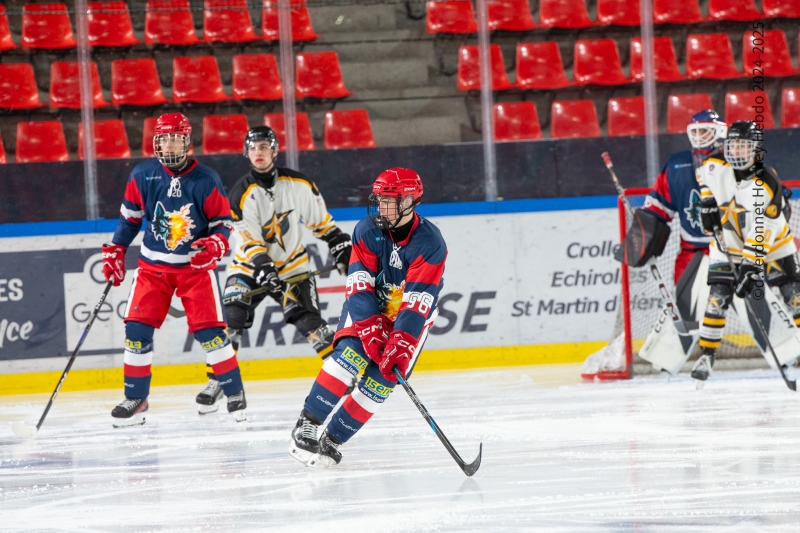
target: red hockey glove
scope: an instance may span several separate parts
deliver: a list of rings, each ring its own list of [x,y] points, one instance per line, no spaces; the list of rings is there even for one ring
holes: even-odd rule
[[[227,240],[220,235],[213,235],[209,237],[199,239],[192,244],[191,248],[202,250],[191,257],[190,262],[193,267],[199,269],[206,269],[210,267],[217,261],[221,259],[229,250],[229,244]]]
[[[417,340],[407,332],[403,331],[396,331],[391,334],[389,341],[385,348],[383,361],[380,364],[380,371],[387,380],[397,383],[397,378],[391,370],[396,366],[405,379],[406,374],[410,361],[416,349],[417,344]]]
[[[125,266],[125,259],[126,247],[118,244],[102,244],[103,273],[106,280],[112,283],[114,287],[119,286],[124,279],[126,271]]]
[[[376,363],[380,364],[383,357],[384,348],[389,338],[389,334],[392,326],[390,322],[385,316],[379,314],[363,320],[354,322],[354,326],[363,346],[367,356]]]

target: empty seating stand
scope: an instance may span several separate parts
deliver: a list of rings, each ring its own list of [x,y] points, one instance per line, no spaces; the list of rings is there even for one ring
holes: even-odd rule
[[[157,122],[157,117],[150,117],[145,119],[143,124],[142,147],[142,157],[155,157],[153,142],[155,134],[155,129]],[[194,155],[194,150],[192,145],[189,145],[188,155]]]
[[[91,46],[117,47],[131,46],[139,43],[134,34],[130,16],[126,2],[88,2],[88,38]]]
[[[184,102],[205,103],[215,103],[228,100],[228,96],[224,92],[221,78],[216,58],[212,56],[195,56],[191,57],[178,57],[173,60],[173,100],[178,103]]]
[[[732,46],[727,33],[715,33],[713,34],[690,34],[687,39],[686,55],[687,77],[691,79],[729,79],[741,77],[742,73],[737,70],[734,60]]]
[[[18,122],[16,133],[16,163],[69,161],[69,157],[63,127],[59,121],[46,121],[44,122]]]
[[[10,50],[16,48],[16,45],[12,38],[8,19],[4,5],[0,5],[0,51]]]
[[[539,5],[540,26],[548,28],[557,28],[574,29],[587,28],[595,25],[589,18],[585,0],[540,0]]]
[[[781,122],[781,127],[785,128],[794,127],[792,128],[800,127],[800,88],[787,88],[783,90],[782,97]]]
[[[551,108],[551,138],[567,138],[598,137],[602,135],[599,125],[596,109],[593,100],[577,100],[573,101],[553,101]]]
[[[792,76],[800,73],[792,64],[791,56],[786,36],[782,30],[771,30],[755,32],[751,30],[745,32],[743,39],[743,56],[744,72],[749,76],[753,77],[757,76],[776,77]]]
[[[300,42],[305,41],[312,41],[317,39],[318,35],[314,32],[308,10],[305,0],[292,0],[291,5],[291,18],[292,40]],[[279,40],[278,5],[277,0],[265,0],[262,12],[262,38],[266,41],[272,41]]]
[[[763,15],[766,17],[773,17],[800,18],[800,3],[795,0],[763,0],[762,3]]]
[[[233,42],[237,43],[254,41],[258,39],[253,27],[248,10],[247,0],[204,0],[204,40],[208,42]]]
[[[599,40],[578,40],[575,44],[574,79],[576,85],[594,84],[599,85],[621,85],[631,82],[623,73],[618,49],[616,43],[613,39],[601,39]]]
[[[151,106],[163,104],[169,101],[163,94],[154,59],[147,58],[144,59],[116,60],[112,62],[112,84],[111,97],[113,105]]]
[[[296,128],[298,149],[303,151],[316,149],[315,147],[309,120],[307,113],[301,112],[296,112]],[[268,113],[264,115],[264,125],[268,126],[273,129],[277,137],[280,146],[285,146],[286,140],[284,115],[281,113]]]
[[[672,23],[673,24],[694,24],[706,20],[701,12],[698,0],[653,0],[653,17],[656,24]]]
[[[146,5],[145,26],[145,44],[189,45],[201,42],[197,36],[188,0],[149,0]]]
[[[0,109],[32,109],[44,107],[40,99],[34,73],[33,66],[29,63],[22,63],[18,64],[0,64]]]
[[[296,97],[301,98],[329,98],[333,99],[347,97],[353,93],[346,88],[343,80],[337,52],[323,52],[313,53],[306,52],[296,54]]]
[[[730,92],[726,94],[725,103],[725,121],[729,124],[736,121],[754,121],[760,124],[763,129],[771,129],[775,127],[773,115],[768,96],[766,93],[758,91],[744,91],[740,92]]]
[[[427,1],[426,26],[427,32],[433,34],[440,33],[463,34],[477,33],[477,26],[471,0],[453,0],[449,1]]]
[[[51,66],[49,103],[51,108],[70,108],[77,109],[81,107],[81,98],[79,72],[80,66],[79,62],[53,62]],[[91,62],[92,104],[94,108],[105,107],[109,105],[103,96],[96,63]]]
[[[233,60],[233,99],[238,100],[246,99],[255,100],[278,100],[282,98],[282,86],[276,57],[272,54],[253,54],[249,55],[234,55]]]
[[[246,116],[242,114],[235,114],[231,115],[206,115],[203,119],[203,125],[202,142],[203,154],[209,155],[214,154],[241,153],[243,141],[249,129],[248,121]]]
[[[708,0],[708,11],[710,19],[715,20],[748,21],[762,19],[762,14],[758,12],[754,0]]]
[[[373,135],[367,111],[364,108],[344,111],[327,111],[324,120],[324,149],[374,148],[376,144]]]
[[[608,101],[608,136],[622,136],[645,135],[645,103],[643,97],[631,97],[629,98],[613,98]]]
[[[667,110],[667,133],[686,133],[688,124],[690,123],[692,116],[701,111],[708,110],[713,108],[711,99],[709,95],[704,93],[697,94],[686,94],[670,95],[668,99]]]
[[[533,43],[518,43],[516,53],[516,85],[521,89],[537,89],[541,90],[556,89],[573,85],[566,77],[558,42],[535,42]]]
[[[3,144],[2,138],[0,135],[0,164],[6,164],[7,162],[6,154],[4,145]]]
[[[131,158],[131,152],[128,141],[126,129],[122,120],[115,119],[111,120],[94,121],[95,143],[95,153],[97,159],[108,159]],[[79,128],[78,159],[83,161],[84,157],[84,125],[81,121]]]
[[[679,70],[675,51],[671,37],[656,37],[654,40],[654,67],[656,80],[660,82],[668,82],[679,81],[685,79]],[[643,55],[642,42],[640,38],[631,38],[630,59],[630,63],[631,77],[632,81],[639,82],[644,79],[643,68]]]
[[[531,14],[531,9],[528,0],[491,0],[487,2],[488,25],[490,30],[517,31],[526,31],[534,29],[536,27]]]
[[[542,134],[536,108],[533,102],[513,102],[494,104],[494,139],[500,142],[509,141],[542,140]]]
[[[23,5],[22,28],[22,46],[26,49],[57,49],[74,48],[76,44],[69,17],[66,4],[62,3],[48,3],[44,4],[27,4]]]
[[[639,0],[597,0],[597,24],[604,25],[639,26],[641,22],[640,8],[640,4]]]
[[[459,52],[457,86],[460,91],[480,90],[481,86],[480,74],[479,53],[478,46],[472,45],[467,45],[459,47]],[[496,91],[512,89],[514,86],[508,79],[500,46],[496,44],[492,44],[490,48],[491,64],[492,90]]]

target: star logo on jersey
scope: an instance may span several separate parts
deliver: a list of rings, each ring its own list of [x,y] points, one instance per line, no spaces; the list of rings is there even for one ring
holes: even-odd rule
[[[156,205],[151,227],[156,240],[161,239],[170,251],[174,251],[181,245],[188,242],[192,239],[192,235],[191,230],[195,228],[194,222],[190,216],[191,203],[184,205],[177,211],[167,211],[160,200]]]
[[[289,209],[289,211],[281,213],[274,212],[270,221],[263,226],[265,241],[269,243],[275,242],[283,249],[285,250],[283,236],[290,230],[290,221],[287,217],[294,211]]]
[[[700,204],[699,206],[700,194],[696,189],[692,189],[689,195],[689,206],[683,210],[690,225],[692,227],[702,228],[700,213]]]
[[[741,238],[743,238],[742,231],[742,223],[746,213],[746,209],[736,203],[736,199],[732,198],[728,204],[719,206],[720,211],[722,211],[721,223],[723,228],[726,229],[732,230]]]

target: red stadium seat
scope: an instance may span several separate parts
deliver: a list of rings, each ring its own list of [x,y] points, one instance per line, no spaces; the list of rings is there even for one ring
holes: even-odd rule
[[[641,22],[640,8],[640,4],[639,0],[598,0],[597,5],[597,25],[639,26]]]
[[[702,94],[681,94],[669,96],[667,111],[667,133],[686,133],[688,124],[690,123],[692,116],[701,111],[713,109],[712,101],[708,94],[700,93]]]
[[[654,64],[656,80],[660,82],[669,82],[686,79],[679,71],[674,45],[670,37],[654,37]],[[630,61],[630,65],[632,81],[639,82],[644,79],[643,68],[643,51],[641,38],[631,38]]]
[[[762,0],[763,17],[777,18],[775,17],[795,18],[800,18],[800,4],[795,0]]]
[[[550,28],[565,28],[572,29],[585,28],[595,25],[589,18],[585,0],[540,0],[539,14],[540,18],[540,26]]]
[[[231,115],[206,115],[203,119],[202,148],[205,155],[215,154],[236,153],[242,153],[243,145],[243,141],[249,129],[249,127],[246,115],[240,114],[235,114]]]
[[[325,115],[324,128],[324,149],[376,148],[367,110],[363,109],[355,109],[344,111],[327,111]]]
[[[426,27],[427,32],[432,34],[441,33],[462,34],[477,33],[477,27],[471,0],[461,0],[439,1],[427,1]]]
[[[142,149],[142,157],[155,157],[153,146],[153,139],[155,135],[155,129],[157,122],[157,117],[149,117],[144,120],[143,128]],[[194,155],[194,150],[191,144],[187,153],[189,155]]]
[[[766,93],[759,91],[745,91],[741,92],[730,92],[726,94],[725,105],[725,122],[730,125],[733,121],[754,121],[761,124],[763,129],[771,129],[775,127],[772,110]]]
[[[94,121],[95,143],[96,159],[119,159],[132,157],[124,124],[122,120],[113,119],[115,120]],[[84,160],[84,155],[83,143],[84,127],[83,122],[80,122],[79,129],[78,160]]]
[[[800,127],[800,88],[787,88],[783,90],[782,96],[781,127],[786,128],[792,127],[793,128]]]
[[[1,135],[0,138],[0,164],[6,164],[7,162],[6,154]]]
[[[491,0],[487,2],[488,20],[489,30],[518,31],[527,31],[535,28],[536,26],[531,15],[531,9],[528,0]]]
[[[743,57],[744,71],[753,77],[758,76],[777,77],[797,75],[800,71],[793,66],[786,36],[782,30],[769,30],[756,33],[749,29],[743,36]]]
[[[22,63],[18,64],[0,64],[0,108],[7,109],[32,109],[44,106],[40,99],[33,68],[30,63]]]
[[[566,77],[558,42],[535,42],[533,43],[518,43],[516,54],[516,85],[521,89],[557,89],[573,85]]]
[[[337,52],[324,52],[312,53],[307,52],[296,54],[296,94],[298,98],[312,97],[317,98],[343,98],[354,94],[345,87],[341,71]]]
[[[698,0],[653,0],[653,17],[656,24],[670,23],[675,24],[692,24],[701,22],[707,20],[701,13]]]
[[[495,125],[494,137],[497,142],[510,141],[539,140],[543,138],[536,108],[533,102],[519,102],[500,103],[494,105],[494,119]]]
[[[643,97],[631,97],[629,98],[613,98],[608,101],[608,136],[622,136],[645,135],[645,103]]]
[[[280,100],[282,96],[282,86],[278,66],[275,55],[271,54],[253,54],[251,55],[234,55],[233,60],[233,99],[238,100],[246,99],[255,100]]]
[[[224,92],[217,61],[214,56],[196,56],[192,57],[176,57],[173,61],[173,100],[177,103],[183,102],[212,103],[225,101],[229,98]]]
[[[134,34],[130,16],[126,2],[88,2],[88,38],[91,46],[120,47],[129,46],[140,43]]]
[[[573,101],[553,101],[551,109],[551,138],[601,137],[601,132],[595,106],[593,100],[577,100]]]
[[[481,86],[479,59],[479,50],[477,45],[464,45],[459,48],[459,52],[457,86],[459,91],[480,90]],[[492,90],[496,91],[514,88],[514,85],[508,79],[500,46],[496,44],[492,44],[490,48],[491,54],[491,62]]]
[[[204,41],[209,42],[251,42],[259,39],[254,31],[248,10],[247,0],[204,0]]]
[[[50,108],[68,108],[79,109],[81,105],[81,99],[79,75],[80,64],[76,62],[53,62],[51,66],[50,81]],[[109,105],[103,96],[96,63],[91,63],[92,98],[93,108],[105,107]]]
[[[62,3],[50,3],[46,4],[27,4],[23,5],[22,28],[22,48],[27,49],[54,49],[75,48],[76,42],[72,30],[66,4]]]
[[[632,80],[627,79],[622,70],[619,53],[616,42],[612,39],[602,39],[598,40],[577,40],[574,49],[574,80],[577,85],[593,84],[600,85],[619,85],[628,83]]]
[[[47,121],[43,122],[21,122],[17,124],[16,163],[47,162],[68,161],[69,157],[63,128],[59,121]]]
[[[169,101],[163,94],[156,66],[155,60],[151,58],[144,59],[116,60],[112,62],[112,82],[111,97],[113,105],[155,106]]]
[[[708,8],[709,18],[713,20],[722,20],[745,21],[757,20],[762,18],[762,14],[758,12],[754,0],[708,0]]]
[[[292,0],[291,5],[291,15],[292,37],[292,41],[312,41],[317,39],[318,35],[314,32],[305,0]],[[264,0],[264,5],[262,13],[262,38],[266,41],[272,41],[279,40],[278,5],[277,0]]]
[[[309,120],[307,113],[296,112],[296,127],[297,133],[298,149],[302,151],[311,150],[315,149],[314,142]],[[277,137],[280,147],[285,146],[286,140],[284,115],[281,113],[268,113],[264,115],[264,125],[268,126],[273,129]]]
[[[16,45],[13,40],[11,35],[8,18],[6,12],[5,6],[0,4],[0,51],[8,50],[16,48]]]
[[[686,61],[688,78],[693,79],[703,78],[710,79],[729,79],[741,77],[742,73],[736,69],[731,42],[726,33],[715,33],[713,34],[689,34],[687,41],[687,56]]]
[[[145,44],[189,45],[201,42],[197,37],[188,0],[149,0],[146,5],[145,26]]]

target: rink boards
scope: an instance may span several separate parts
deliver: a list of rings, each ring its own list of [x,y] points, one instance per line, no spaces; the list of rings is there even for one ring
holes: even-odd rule
[[[612,253],[617,240],[617,216],[614,197],[575,198],[429,205],[420,211],[439,227],[449,247],[444,286],[439,301],[440,312],[417,368],[423,370],[579,362],[608,341],[619,304],[620,274]],[[110,240],[116,221],[96,221],[0,226],[0,309],[0,395],[51,391],[103,290],[100,246]],[[296,335],[294,326],[281,326],[282,314],[276,304],[266,300],[258,309],[254,323],[238,354],[245,380],[315,376],[321,364],[306,340]],[[125,326],[122,320],[132,277],[129,273],[121,287],[113,288],[90,333],[63,390],[114,388],[121,384]],[[187,332],[186,319],[169,316],[154,338],[153,385],[204,382],[204,352]],[[335,273],[318,278],[322,317],[336,324],[344,297],[344,278]],[[319,268],[332,261],[325,244],[305,235],[312,263]],[[351,232],[364,209],[330,210],[344,231]],[[141,235],[128,252],[129,269],[134,266]],[[173,299],[174,314],[180,314],[180,300]],[[223,283],[226,258],[219,272]]]

